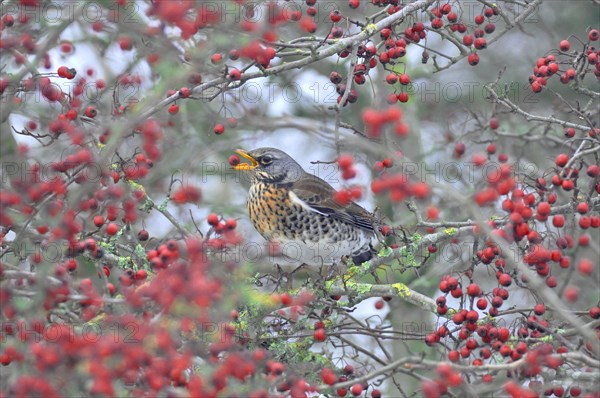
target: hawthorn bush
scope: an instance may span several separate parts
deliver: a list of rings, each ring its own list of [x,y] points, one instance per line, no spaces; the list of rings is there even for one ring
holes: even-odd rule
[[[179,397],[436,396],[597,396],[600,367],[599,247],[600,173],[598,4],[531,1],[338,0],[255,1],[49,2],[22,0],[0,4],[1,179],[0,208],[1,396],[166,396]],[[337,188],[336,201],[362,200],[383,219],[377,257],[363,264],[344,263],[332,270],[300,270],[292,276],[273,265],[284,248],[261,244],[246,221],[243,196],[247,182],[229,167],[239,161],[232,148],[251,148],[259,145],[280,146]]]

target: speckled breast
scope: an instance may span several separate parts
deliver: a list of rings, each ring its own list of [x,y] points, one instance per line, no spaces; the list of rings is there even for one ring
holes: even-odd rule
[[[271,184],[259,183],[252,184],[249,193],[247,205],[250,219],[258,231],[265,239],[279,244],[283,255],[299,264],[320,265],[337,263],[343,256],[347,256],[367,250],[372,237],[365,231],[341,220],[303,208],[300,204],[292,202],[288,188]]]

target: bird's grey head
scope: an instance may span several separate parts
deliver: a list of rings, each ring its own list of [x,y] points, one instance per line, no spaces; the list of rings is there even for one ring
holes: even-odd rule
[[[267,147],[262,147],[250,151],[246,151],[239,149],[235,151],[250,163],[240,163],[232,167],[236,170],[242,170],[248,172],[252,180],[270,183],[285,184],[295,182],[305,173],[303,169],[294,159],[284,152],[278,149]]]

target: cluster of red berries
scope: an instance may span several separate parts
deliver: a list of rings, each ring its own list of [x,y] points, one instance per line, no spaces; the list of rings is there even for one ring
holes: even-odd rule
[[[407,125],[402,120],[402,111],[396,107],[391,107],[380,111],[370,108],[364,109],[362,117],[369,137],[376,138],[381,135],[385,126],[389,125],[393,126],[395,134],[399,136],[404,137],[408,134],[409,130]]]
[[[156,119],[150,118],[137,127],[135,131],[142,136],[143,141],[142,148],[149,161],[158,161],[161,157],[161,152],[158,146],[159,141],[163,138],[164,133],[161,124]]]
[[[57,71],[59,77],[69,79],[69,80],[74,78],[75,77],[77,72],[74,68],[69,68],[65,66],[60,66]]]
[[[488,187],[476,193],[473,200],[480,206],[482,206],[493,203],[496,200],[502,195],[507,195],[515,188],[517,183],[513,177],[512,167],[507,164],[501,164],[497,172],[488,174],[487,179]],[[482,165],[482,162],[476,162],[476,164]]]
[[[334,200],[341,205],[344,206],[348,205],[351,201],[360,200],[362,196],[362,189],[358,186],[350,186],[352,187],[345,188],[338,191],[334,194]],[[340,155],[337,160],[337,162],[342,172],[342,178],[346,180],[353,179],[356,175],[356,170],[354,166],[354,158],[350,155]]]
[[[356,175],[356,170],[354,167],[354,158],[350,155],[342,155],[338,157],[337,162],[342,172],[342,179],[346,180],[354,178]]]
[[[220,218],[216,213],[210,213],[207,218],[207,222],[212,228],[212,232],[216,233],[218,236],[209,238],[205,245],[215,250],[222,250],[228,247],[241,243],[240,237],[234,232],[237,227],[237,222],[234,218],[224,219]]]
[[[172,200],[177,204],[192,203],[198,203],[201,198],[201,192],[197,187],[189,185],[185,185],[180,188],[174,192],[171,196]]]
[[[152,269],[156,270],[165,268],[179,258],[179,245],[177,241],[173,240],[166,241],[166,243],[159,245],[157,249],[152,249],[147,252],[147,259]]]
[[[249,43],[243,47],[239,51],[239,56],[256,62],[264,68],[268,68],[271,62],[276,56],[276,52],[274,48],[263,44],[259,40],[254,40]],[[237,59],[238,53],[234,51],[235,52],[230,52],[230,58]]]
[[[481,50],[487,48],[487,41],[484,36],[495,31],[495,24],[490,20],[499,14],[500,10],[496,7],[485,7],[483,13],[475,16],[474,21],[477,26],[472,33],[468,33],[469,29],[468,25],[464,22],[460,20],[460,15],[453,11],[451,4],[447,3],[439,7],[434,8],[430,11],[434,18],[431,21],[431,27],[436,30],[441,29],[444,25],[444,17],[450,25],[451,32],[457,32],[463,35],[462,40],[462,44],[474,50],[469,54],[468,59],[469,64],[474,66],[479,63],[479,57],[476,50]],[[488,22],[483,28],[478,27],[485,23],[487,18]],[[412,40],[416,39],[415,32],[412,32]]]
[[[532,91],[538,94],[547,84],[548,79],[555,75],[560,75],[560,83],[567,84],[574,80],[583,78],[585,72],[592,69],[596,77],[600,78],[600,64],[597,59],[600,55],[600,51],[589,44],[598,40],[600,36],[598,29],[593,29],[588,32],[588,43],[584,44],[584,50],[586,57],[580,57],[575,53],[570,53],[571,45],[568,40],[562,40],[559,44],[560,51],[556,54],[550,54],[545,57],[538,59],[532,73],[534,74],[529,77]],[[567,69],[561,72],[559,68],[559,64],[571,64],[576,58],[578,65]],[[579,77],[576,68],[581,71]]]
[[[562,153],[556,156],[555,163],[558,168],[557,173],[552,176],[551,181],[552,186],[556,187],[560,187],[565,191],[571,191],[575,188],[579,178],[580,169],[576,167],[565,167],[571,163],[570,157],[566,154]],[[593,179],[596,179],[600,171],[598,165],[592,164],[587,167],[586,174]],[[545,179],[541,178],[537,181],[537,186],[547,189]],[[594,127],[589,134],[591,138],[595,137],[598,129]],[[600,193],[600,182],[596,182],[596,192]]]
[[[337,191],[334,195],[334,200],[338,203],[343,206],[350,204],[350,202],[360,200],[362,196],[362,189],[358,186],[353,186],[346,189],[341,190]]]
[[[387,169],[393,167],[394,163],[392,158],[384,158],[383,160],[375,162],[373,169],[377,172],[381,172],[385,169]]]
[[[345,383],[355,374],[353,365],[347,364],[342,370],[342,375],[337,375],[331,368],[323,368],[320,373],[321,380],[327,385],[333,386],[337,383]],[[345,397],[349,392],[354,396],[359,396],[369,389],[368,383],[365,382],[361,383],[357,383],[351,386],[350,389],[343,387],[338,388],[336,392],[338,397]],[[373,388],[371,392],[371,398],[379,398],[382,396],[380,390]]]
[[[371,182],[371,191],[376,195],[386,192],[390,192],[390,199],[395,202],[398,202],[406,199],[410,197],[414,197],[418,199],[423,199],[429,196],[430,190],[428,185],[423,182],[411,182],[407,175],[399,173],[400,174],[392,174],[384,173],[379,177]]]
[[[132,161],[128,162],[122,166],[123,177],[129,180],[139,180],[145,177],[153,166],[154,162],[150,159],[143,153],[138,153],[133,157]]]
[[[182,39],[187,40],[208,24],[217,23],[219,14],[209,7],[200,7],[197,11],[195,19],[190,19],[189,14],[192,10],[194,4],[183,2],[178,2],[160,1],[153,4],[147,11],[147,15],[151,17],[155,16],[163,22],[169,25],[175,26],[180,29]]]

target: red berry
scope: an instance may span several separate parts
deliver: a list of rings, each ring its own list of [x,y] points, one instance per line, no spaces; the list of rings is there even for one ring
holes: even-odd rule
[[[568,40],[562,40],[559,45],[561,51],[565,52],[569,50],[570,48],[570,44]]]
[[[498,279],[499,283],[503,286],[507,286],[511,285],[512,281],[511,275],[504,273],[500,275],[500,276]]]
[[[217,214],[213,213],[212,213],[208,215],[207,219],[207,223],[213,227],[218,225],[219,223],[219,217]]]
[[[119,228],[118,227],[115,223],[109,223],[106,228],[106,233],[112,236],[116,234],[117,233]]]
[[[580,202],[577,206],[577,212],[581,214],[585,214],[589,211],[589,207],[587,203],[585,202]]]
[[[451,12],[452,8],[452,6],[448,3],[446,3],[442,5],[439,10],[442,15],[447,15]]]
[[[495,24],[491,23],[487,23],[489,24],[486,24],[485,29],[484,27],[485,33],[490,34],[494,32],[496,27],[495,28]]]
[[[239,156],[235,155],[231,155],[228,160],[228,161],[231,166],[235,166],[239,164],[240,163],[240,159]]]
[[[330,20],[335,23],[335,22],[339,22],[341,20],[342,16],[341,12],[337,10],[333,10],[330,14]]]
[[[306,16],[308,17],[303,17],[299,22],[299,26],[305,31],[309,33],[315,33],[317,29],[317,25],[313,19],[313,18]]]
[[[138,240],[143,241],[144,241],[148,240],[149,236],[149,235],[148,231],[144,230],[140,230],[138,233],[137,238],[138,236]]]
[[[487,46],[487,42],[485,38],[479,37],[481,38],[476,38],[474,42],[474,45],[476,49],[485,49]]]
[[[468,57],[468,63],[473,66],[477,65],[479,62],[479,56],[476,54],[478,53],[471,53]]]
[[[405,85],[411,84],[410,83],[410,77],[406,74],[401,74],[399,77],[400,84]]]
[[[477,311],[471,310],[470,312],[469,310],[465,318],[469,322],[475,322],[479,319],[479,315]]]
[[[443,22],[441,18],[437,17],[432,20],[431,25],[432,28],[437,30],[443,27]]]
[[[71,42],[67,41],[63,41],[61,44],[61,52],[67,54],[72,52],[74,48]]]
[[[350,155],[340,155],[337,160],[339,167],[343,170],[349,169],[353,164],[353,157]]]
[[[358,384],[354,384],[351,388],[351,392],[354,396],[358,396],[362,394],[363,390],[363,389],[362,385],[357,383]]]
[[[578,271],[584,275],[591,275],[593,271],[593,264],[590,260],[584,259],[583,258],[578,265]]]
[[[236,49],[231,49],[229,53],[229,58],[232,60],[237,60],[240,56],[240,51]]]
[[[135,279],[138,280],[145,280],[147,277],[147,271],[143,269],[139,269],[136,273],[135,275]]]
[[[236,228],[237,226],[237,221],[234,219],[228,219],[225,224],[225,227],[230,230],[232,230]]]
[[[186,87],[183,87],[179,90],[179,94],[181,98],[188,98],[191,94],[191,93],[190,89]]]
[[[600,32],[596,29],[593,29],[589,31],[588,36],[589,40],[592,41],[597,41],[600,36]]]
[[[495,130],[499,127],[499,120],[496,118],[494,117],[490,119],[489,123],[490,129]]]
[[[319,329],[315,329],[313,337],[315,341],[320,342],[322,342],[326,340],[326,334],[324,329],[322,328],[317,328]]]
[[[214,133],[218,135],[220,135],[224,133],[225,129],[224,125],[222,124],[216,124],[213,129]]]
[[[534,307],[534,311],[536,315],[543,315],[545,312],[545,308],[544,304],[543,304],[539,303],[541,304],[536,304]]]
[[[575,129],[573,128],[569,128],[565,129],[565,136],[568,138],[573,138],[575,135]]]
[[[133,45],[133,43],[130,37],[126,36],[121,36],[118,40],[119,46],[122,50],[127,51],[132,49]]]
[[[464,143],[460,142],[459,142],[455,144],[454,151],[454,157],[459,158],[464,154],[466,149],[466,145]]]
[[[334,71],[330,73],[330,80],[333,84],[337,84],[341,83],[343,79],[341,75],[338,72]]]
[[[2,18],[2,21],[6,27],[10,27],[14,25],[14,16],[10,14],[6,13]]]
[[[568,155],[564,154],[560,154],[556,157],[555,162],[555,164],[559,167],[564,167],[567,163],[569,159]]]
[[[574,286],[569,286],[565,288],[564,293],[564,297],[568,302],[572,302],[577,301],[579,292],[578,288]]]
[[[569,179],[570,180],[564,180],[561,185],[564,191],[569,191],[574,189],[574,184],[573,180]]]
[[[543,216],[548,216],[551,210],[550,204],[546,202],[540,202],[537,207],[537,213]]]
[[[474,39],[472,35],[468,34],[467,34],[463,36],[463,44],[467,46],[471,46],[474,42]]]
[[[456,350],[452,350],[448,352],[448,360],[451,362],[458,362],[460,357],[459,352]]]
[[[177,114],[179,111],[179,106],[176,104],[174,103],[169,106],[168,111],[171,114]]]
[[[104,226],[104,217],[103,217],[99,215],[94,217],[93,222],[96,227],[101,227],[103,224]]]
[[[325,384],[330,385],[332,385],[336,383],[338,379],[334,372],[330,369],[328,368],[324,368],[321,372],[321,378]]]
[[[487,308],[488,302],[485,298],[480,298],[479,300],[478,298],[476,305],[478,309],[483,310]]]
[[[563,215],[555,215],[553,218],[553,225],[558,228],[562,228],[565,224],[565,219]]]
[[[467,293],[470,297],[471,296],[475,297],[480,295],[481,291],[480,287],[477,284],[473,283],[467,287]]]
[[[232,128],[238,127],[237,126],[238,122],[237,118],[233,117],[229,117],[228,119],[227,117],[227,125]]]
[[[230,80],[234,80],[235,81],[240,80],[241,76],[241,72],[236,68],[232,68],[229,72],[229,76],[228,74]]]

